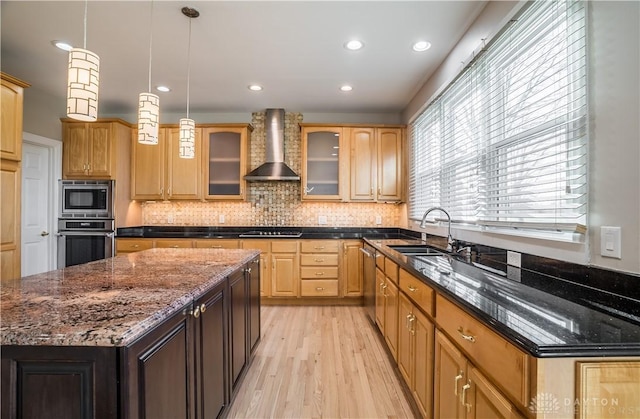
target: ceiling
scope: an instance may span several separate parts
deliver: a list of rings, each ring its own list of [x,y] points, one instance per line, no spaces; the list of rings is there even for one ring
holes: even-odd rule
[[[195,7],[201,16],[191,21],[190,112],[248,112],[277,107],[299,112],[356,113],[400,113],[431,73],[435,70],[485,5],[485,1],[306,1],[198,1],[182,2],[157,1],[88,1],[86,48],[100,55],[99,115],[135,113],[138,94],[148,90],[150,21],[153,4],[152,88],[161,83],[172,88],[170,93],[158,93],[162,112],[186,112],[189,29],[189,19],[180,12],[183,6]],[[84,1],[7,1],[1,2],[1,70],[31,84],[30,98],[41,95],[60,100],[60,113],[64,114],[66,89],[67,53],[52,46],[51,41],[61,40],[82,48]],[[432,48],[420,54],[411,50],[412,43],[421,39],[431,42]],[[356,37],[365,43],[364,48],[354,52],[344,48],[343,43]],[[259,92],[251,92],[246,86],[256,83],[265,88]],[[339,87],[344,84],[353,85],[352,92],[340,92]]]

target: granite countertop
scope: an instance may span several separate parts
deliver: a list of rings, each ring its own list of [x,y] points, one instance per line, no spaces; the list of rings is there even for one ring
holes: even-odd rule
[[[259,251],[236,249],[151,249],[31,276],[9,283],[3,283],[0,293],[1,314],[0,331],[0,345],[98,346],[112,347],[129,345],[168,317],[179,311],[224,280],[227,276],[255,258]]]
[[[486,270],[464,261],[461,257],[448,255],[406,256],[388,247],[393,245],[414,244],[425,244],[417,240],[366,240],[401,266],[450,299],[456,302],[481,321],[500,334],[535,357],[622,356],[640,356],[640,302],[634,299],[602,291],[529,270],[518,269],[516,281],[504,272]]]

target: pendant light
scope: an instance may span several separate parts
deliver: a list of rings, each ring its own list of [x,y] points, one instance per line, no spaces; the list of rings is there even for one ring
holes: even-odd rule
[[[139,94],[138,123],[138,142],[142,144],[153,145],[158,145],[159,117],[159,97],[151,92],[152,47],[153,15],[153,0],[151,0],[150,34],[149,39],[149,58],[148,81],[148,92]]]
[[[191,159],[195,158],[195,121],[189,118],[189,104],[190,82],[190,66],[191,44],[191,19],[199,17],[199,12],[195,9],[187,7],[182,7],[182,13],[189,18],[189,35],[188,48],[187,71],[187,95],[186,118],[180,119],[179,138],[179,157],[182,158]]]
[[[72,48],[69,52],[68,85],[67,96],[67,117],[86,122],[92,122],[97,120],[99,84],[99,59],[98,55],[86,49],[87,17],[87,8],[88,0],[85,0],[84,19],[84,39],[83,48]]]

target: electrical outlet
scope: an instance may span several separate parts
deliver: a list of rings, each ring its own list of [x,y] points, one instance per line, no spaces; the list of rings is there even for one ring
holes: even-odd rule
[[[375,222],[377,225],[381,225],[382,223],[382,217],[380,215],[376,215],[375,218]]]
[[[223,214],[219,214],[219,221],[218,219],[219,224],[224,224],[225,222],[225,215]]]
[[[318,224],[321,225],[326,225],[327,223],[327,217],[322,215],[318,216]]]
[[[521,266],[521,254],[517,252],[509,251],[507,251],[507,264],[510,265],[520,268]]]
[[[167,216],[167,223],[169,224],[173,224],[174,222],[174,214],[172,213],[168,213]]]

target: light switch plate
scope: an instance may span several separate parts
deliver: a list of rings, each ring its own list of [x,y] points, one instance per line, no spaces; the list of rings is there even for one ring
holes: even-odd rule
[[[322,215],[318,216],[318,224],[321,225],[326,225],[327,223],[327,217]]]
[[[219,224],[224,224],[225,222],[225,215],[223,214],[219,214]]]
[[[519,268],[521,267],[521,254],[517,252],[511,251],[507,251],[507,264]]]
[[[606,257],[621,259],[621,228],[616,226],[601,226],[601,233],[600,237],[601,245],[601,256]]]
[[[382,223],[382,217],[380,215],[376,215],[375,218],[375,222],[377,225],[381,225]]]

